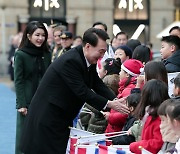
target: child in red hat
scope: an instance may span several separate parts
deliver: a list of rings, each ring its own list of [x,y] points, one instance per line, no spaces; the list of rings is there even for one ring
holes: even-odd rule
[[[127,60],[121,65],[120,78],[118,93],[119,93],[117,97],[120,98],[125,98],[130,95],[131,91],[131,89],[135,88],[136,83],[136,79],[138,75],[140,75],[143,70],[143,66],[142,62],[139,61],[134,59],[131,59]],[[128,116],[127,114],[123,114],[119,112],[114,111],[116,110],[111,109],[110,112],[105,112],[104,115],[108,121],[108,125],[106,129],[106,132],[114,132],[121,131],[125,123]]]

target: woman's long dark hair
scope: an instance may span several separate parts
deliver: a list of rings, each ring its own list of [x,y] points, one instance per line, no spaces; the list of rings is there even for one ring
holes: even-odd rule
[[[28,23],[27,27],[25,28],[22,39],[20,44],[19,49],[23,48],[25,46],[31,42],[29,40],[27,36],[28,33],[31,37],[32,35],[33,34],[35,30],[39,28],[44,30],[45,35],[45,39],[41,47],[42,47],[44,51],[47,51],[48,50],[47,46],[47,42],[48,34],[47,30],[43,23],[38,21],[30,21],[32,22]]]
[[[145,114],[145,109],[148,105],[149,107],[149,116],[150,114],[153,118],[154,119],[158,116],[157,112],[158,108],[163,101],[169,98],[168,91],[168,87],[163,81],[155,79],[151,79],[153,80],[149,80],[144,86],[141,94],[141,98],[140,102],[136,108],[135,113],[136,114],[138,119],[142,119]]]
[[[145,75],[146,79],[146,81],[148,81],[152,79],[158,79],[164,82],[168,85],[168,81],[167,72],[165,67],[163,63],[164,62],[153,61],[151,61],[147,63],[146,64],[144,68]]]

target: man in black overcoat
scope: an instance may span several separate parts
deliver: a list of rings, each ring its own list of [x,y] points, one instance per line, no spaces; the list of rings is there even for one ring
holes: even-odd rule
[[[72,126],[72,122],[85,102],[86,102],[95,108],[101,110],[107,107],[112,108],[120,112],[127,113],[129,112],[127,107],[123,104],[122,105],[122,100],[113,99],[116,97],[103,83],[101,79],[100,80],[96,71],[96,64],[98,59],[102,57],[106,51],[107,46],[106,41],[108,38],[108,34],[104,31],[99,29],[91,28],[84,33],[83,40],[83,45],[71,49],[60,57],[50,65],[43,78],[32,100],[30,107],[29,107],[27,116],[22,137],[22,144],[21,149],[24,154],[65,154],[69,136],[70,131],[69,126]]]

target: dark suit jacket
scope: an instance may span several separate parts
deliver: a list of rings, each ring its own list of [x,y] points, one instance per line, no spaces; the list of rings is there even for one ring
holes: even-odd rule
[[[178,50],[171,55],[173,56],[171,56],[165,60],[163,60],[165,66],[168,73],[180,72],[180,59],[179,61],[180,57],[180,50]]]
[[[96,65],[91,65],[88,70],[87,66],[83,52],[82,47],[83,46],[79,46],[70,50],[64,54],[51,64],[49,68],[45,74],[37,90],[29,108],[27,119],[26,121],[22,139],[22,149],[25,154],[37,154],[41,153],[46,154],[61,154],[65,153],[67,143],[69,135],[69,131],[68,126],[72,125],[72,120],[74,119],[85,102],[89,103],[90,105],[99,110],[102,110],[105,106],[108,100],[112,100],[115,96],[102,81],[98,76],[96,70]]]

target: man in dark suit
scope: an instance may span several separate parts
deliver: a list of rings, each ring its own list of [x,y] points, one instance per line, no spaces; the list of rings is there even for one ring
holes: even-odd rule
[[[115,97],[113,93],[106,87],[98,76],[96,70],[96,64],[98,59],[103,56],[105,52],[107,47],[106,41],[108,38],[108,34],[104,31],[99,29],[91,28],[84,33],[83,40],[83,45],[71,49],[60,57],[55,61],[54,61],[45,74],[36,93],[33,98],[30,106],[28,112],[27,118],[26,120],[22,138],[22,151],[26,154],[63,154],[65,153],[70,131],[68,127],[72,126],[72,122],[85,102],[86,102],[95,108],[101,110],[104,108],[109,107],[121,112],[127,113],[129,112],[127,107],[120,102],[123,100],[113,100]]]

